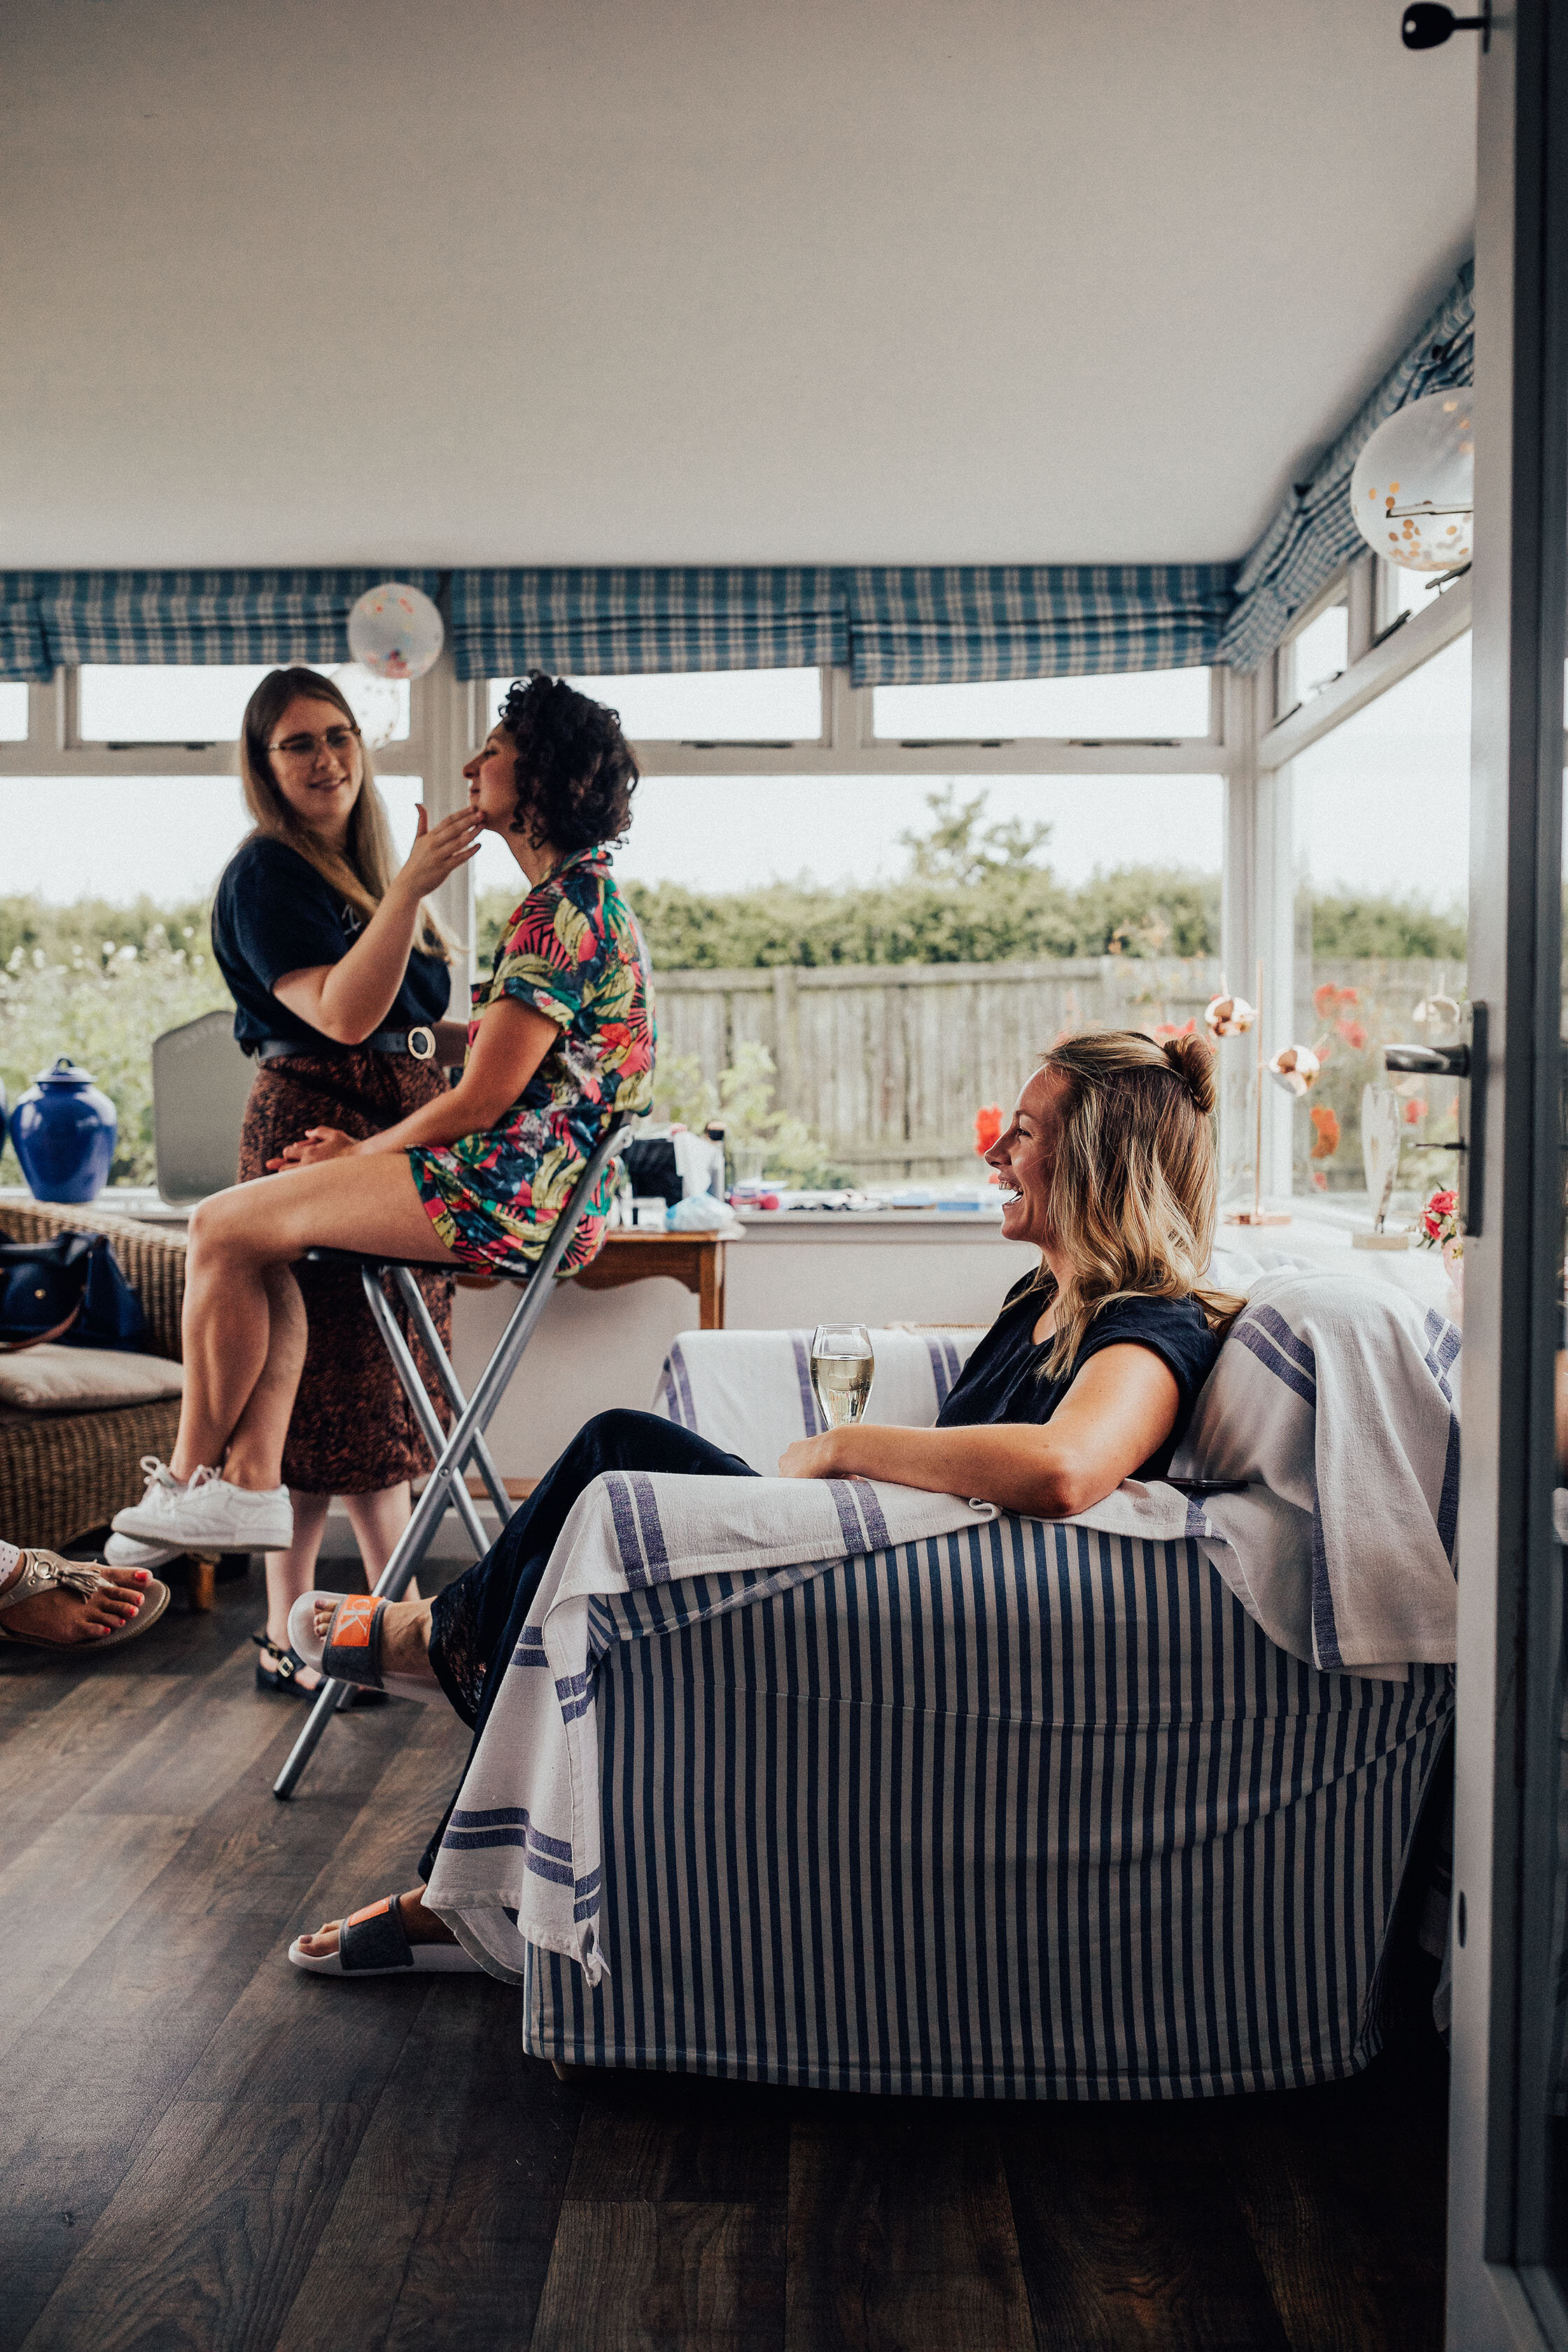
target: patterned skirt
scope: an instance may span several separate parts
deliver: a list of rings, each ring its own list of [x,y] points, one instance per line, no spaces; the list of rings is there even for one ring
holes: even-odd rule
[[[308,1314],[309,1336],[304,1367],[284,1450],[283,1480],[300,1491],[342,1496],[375,1492],[425,1474],[430,1455],[371,1316],[357,1270],[300,1264],[295,1270]],[[437,1066],[361,1047],[335,1054],[290,1055],[261,1064],[253,1081],[242,1129],[238,1176],[241,1182],[265,1175],[267,1162],[313,1126],[331,1126],[359,1139],[384,1130],[445,1091],[445,1078]],[[450,1345],[452,1278],[435,1270],[416,1277],[444,1347]],[[406,1315],[385,1284],[444,1427],[449,1425],[449,1411],[423,1349],[408,1331]]]

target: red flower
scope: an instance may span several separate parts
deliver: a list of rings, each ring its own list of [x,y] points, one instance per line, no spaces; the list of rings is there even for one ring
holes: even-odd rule
[[[1321,1018],[1331,1014],[1339,1000],[1339,992],[1333,983],[1324,982],[1314,991],[1313,1003]]]
[[[1310,1116],[1316,1133],[1310,1154],[1313,1160],[1331,1158],[1338,1150],[1341,1140],[1341,1130],[1336,1113],[1327,1105],[1312,1106]]]
[[[996,1141],[1002,1130],[1002,1116],[1000,1105],[982,1107],[974,1115],[973,1123],[976,1153],[983,1156]]]
[[[1426,1099],[1418,1097],[1413,1097],[1406,1099],[1404,1107],[1403,1115],[1405,1123],[1414,1125],[1426,1116],[1428,1107]]]
[[[1191,1017],[1184,1024],[1178,1025],[1171,1023],[1155,1024],[1151,1033],[1154,1041],[1163,1043],[1171,1039],[1196,1034],[1195,1019]]]
[[[1352,1019],[1341,1018],[1336,1024],[1339,1033],[1354,1051],[1358,1051],[1365,1046],[1367,1040],[1367,1032],[1360,1023]]]

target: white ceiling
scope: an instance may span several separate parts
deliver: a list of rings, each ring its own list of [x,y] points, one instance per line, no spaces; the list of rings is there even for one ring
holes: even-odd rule
[[[304,562],[1198,560],[1236,556],[1424,317],[1468,247],[1473,195],[1474,39],[1418,58],[1399,46],[1399,0],[0,0],[0,566]]]

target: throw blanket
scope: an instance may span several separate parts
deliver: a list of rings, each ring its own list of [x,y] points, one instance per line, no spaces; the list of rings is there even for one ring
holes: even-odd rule
[[[675,1340],[664,1365],[653,1410],[744,1459],[763,1475],[771,1475],[787,1444],[824,1429],[810,1381],[810,1331],[763,1330],[687,1335]],[[930,1428],[970,1353],[983,1334],[978,1328],[944,1331],[871,1330],[875,1375],[865,1419],[869,1423]]]
[[[975,1525],[994,1516],[991,1507],[862,1480],[727,1480],[617,1472],[595,1479],[569,1515],[451,1817],[426,1899],[489,1972],[521,1982],[528,1942],[578,1961],[591,1985],[604,1971],[598,1949],[601,1809],[595,1686],[596,1660],[609,1644],[641,1632],[636,1595],[648,1586],[704,1578],[690,1613],[710,1617],[814,1577],[837,1561]]]
[[[1441,1315],[1394,1288],[1333,1274],[1276,1271],[1258,1279],[1202,1393],[1172,1475],[1202,1480],[1246,1479],[1246,1491],[1190,1500],[1187,1528],[1250,1615],[1282,1648],[1320,1666],[1403,1679],[1409,1663],[1452,1663],[1457,1644],[1456,1543],[1460,1448],[1456,1397],[1460,1332]]]

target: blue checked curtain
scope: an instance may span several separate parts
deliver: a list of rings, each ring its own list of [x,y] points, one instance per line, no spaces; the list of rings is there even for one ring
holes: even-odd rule
[[[1229,613],[1235,564],[856,569],[847,572],[853,675],[856,685],[935,683],[1083,675],[1203,666],[1214,661]]]
[[[1351,511],[1350,479],[1357,457],[1376,428],[1401,407],[1431,393],[1473,381],[1473,263],[1466,263],[1443,303],[1313,470],[1313,479],[1293,491],[1244,564],[1236,583],[1236,604],[1220,646],[1220,657],[1240,672],[1251,672],[1287,636],[1292,619],[1344,563],[1365,549]]]
[[[847,658],[847,626],[842,575],[828,568],[657,569],[560,569],[458,572],[452,578],[450,632],[458,674],[464,678],[519,676],[531,669],[585,676],[842,665]]]
[[[234,665],[342,662],[348,660],[347,621],[352,605],[365,590],[395,576],[437,596],[442,576],[435,571],[383,568],[333,571],[34,573],[0,574],[0,677],[46,682],[57,667],[68,664]]]

